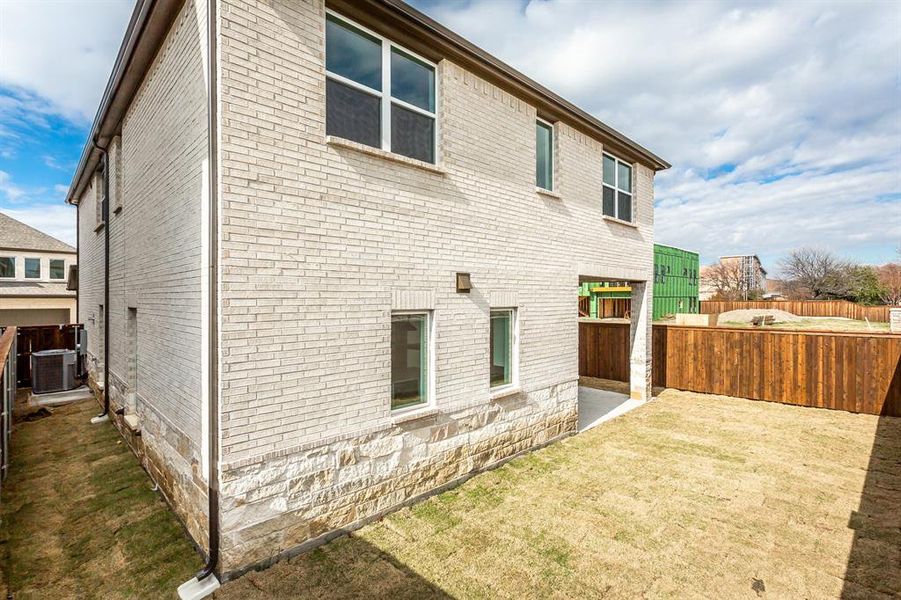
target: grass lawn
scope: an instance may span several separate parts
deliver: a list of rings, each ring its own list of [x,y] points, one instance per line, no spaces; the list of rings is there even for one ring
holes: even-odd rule
[[[100,411],[97,402],[87,401],[53,409],[53,415],[36,421],[17,423],[12,432],[10,473],[2,488],[2,551],[0,569],[14,599],[58,599],[87,598],[110,599],[175,597],[175,587],[193,575],[203,563],[165,503],[151,488],[153,484],[111,424],[90,425],[89,419]]]
[[[597,428],[525,456],[304,555],[228,583],[214,596],[221,600],[304,598],[759,598],[897,598],[901,576],[901,420],[695,394],[667,390],[657,400]],[[4,565],[17,598],[166,598],[200,566],[200,559],[149,487],[148,480],[108,425],[91,427],[85,423],[97,406],[89,403],[57,410],[52,417],[18,426],[14,437],[12,473],[3,490],[3,522],[11,559]]]
[[[669,390],[652,403],[593,430],[521,458],[308,554],[228,584],[215,597],[232,600],[320,597],[589,598],[895,598],[901,587],[901,420],[679,392]]]

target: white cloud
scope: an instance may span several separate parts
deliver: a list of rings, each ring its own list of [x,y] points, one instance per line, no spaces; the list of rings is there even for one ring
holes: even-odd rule
[[[474,0],[467,4],[430,4],[422,7],[438,20],[672,162],[674,168],[657,176],[656,239],[700,251],[706,259],[733,252],[756,252],[773,258],[796,245],[818,243],[838,252],[863,257],[892,258],[901,236],[901,33],[901,9],[897,3],[777,2],[581,2],[570,0],[533,0],[526,3]]]
[[[37,206],[21,209],[14,209],[2,208],[1,211],[9,216],[71,245],[76,246],[75,224],[76,218],[76,212],[74,207],[61,203],[51,205]]]
[[[6,198],[9,202],[15,202],[25,195],[25,191],[12,183],[11,178],[8,173],[4,171],[0,171],[0,191]]]
[[[0,5],[0,84],[27,90],[47,103],[54,112],[78,121],[89,121],[93,118],[123,36],[134,2],[130,0],[94,0],[87,2],[64,0],[1,0]]]

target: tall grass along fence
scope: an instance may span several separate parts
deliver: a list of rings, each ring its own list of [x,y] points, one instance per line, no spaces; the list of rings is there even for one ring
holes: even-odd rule
[[[843,333],[694,327],[654,324],[653,329],[653,385],[684,390],[887,416],[901,416],[901,335],[861,333]],[[580,322],[580,375],[628,382],[629,375],[629,324]]]
[[[889,322],[889,309],[901,307],[887,306],[865,306],[843,300],[819,301],[789,301],[700,301],[700,311],[704,314],[716,314],[734,310],[757,309],[779,309],[799,316],[814,317],[836,317],[879,322]]]
[[[17,334],[16,327],[10,326],[5,329],[0,337],[0,384],[2,399],[2,414],[0,414],[0,468],[2,472],[0,476],[0,481],[5,481],[8,472],[9,458],[9,441],[11,426],[11,420],[16,394],[16,340]]]

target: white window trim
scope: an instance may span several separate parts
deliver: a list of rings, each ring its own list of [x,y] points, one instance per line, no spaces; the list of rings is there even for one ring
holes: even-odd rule
[[[490,335],[490,319],[493,313],[498,312],[510,312],[512,316],[512,340],[511,358],[513,362],[512,368],[511,381],[510,383],[497,386],[491,386],[489,372],[489,389],[491,396],[503,395],[505,392],[519,388],[520,384],[519,377],[520,370],[519,366],[520,362],[519,349],[519,316],[517,307],[491,307],[489,310],[489,337]],[[489,353],[490,351],[490,339],[489,341]]]
[[[556,128],[555,124],[536,116],[536,122],[541,123],[549,127],[551,135],[550,140],[550,164],[551,188],[549,189],[537,185],[537,172],[536,175],[536,186],[538,189],[550,192],[556,192],[557,186],[557,180],[555,164],[557,156],[556,147]],[[536,155],[538,150],[537,145],[536,144]]]
[[[48,280],[53,281],[63,281],[67,279],[67,261],[64,259],[52,258],[48,258],[47,265],[47,276]],[[52,262],[58,260],[63,262],[63,276],[55,279],[52,275]]]
[[[408,316],[415,315],[426,317],[427,345],[428,356],[427,363],[428,374],[426,385],[426,402],[396,409],[391,407],[393,392],[389,392],[388,407],[392,418],[433,410],[436,406],[435,395],[436,382],[435,373],[436,358],[435,353],[435,335],[436,331],[434,314],[434,310],[391,310],[390,317],[404,315]],[[391,340],[389,334],[389,358]]]
[[[367,93],[380,99],[381,121],[381,149],[391,153],[391,105],[396,104],[404,108],[433,119],[434,123],[433,148],[433,164],[439,164],[439,158],[438,151],[439,147],[440,127],[438,112],[440,97],[440,86],[438,65],[407,48],[397,44],[366,27],[330,9],[326,9],[326,14],[355,28],[381,41],[382,61],[382,90],[378,91],[325,69],[326,79],[330,79],[349,86],[357,90]],[[435,111],[431,112],[391,96],[391,49],[396,49],[414,58],[431,67],[434,73],[434,81]]]
[[[635,165],[619,158],[605,151],[603,155],[614,160],[614,185],[607,184],[603,178],[603,159],[602,162],[602,186],[614,190],[614,215],[607,215],[603,213],[603,204],[602,207],[602,215],[608,217],[629,223],[634,223],[636,219],[635,192]],[[631,199],[631,218],[628,220],[622,219],[619,215],[619,211],[618,194],[620,191],[629,195]],[[619,188],[619,171],[617,167],[620,163],[630,168],[630,191]]]

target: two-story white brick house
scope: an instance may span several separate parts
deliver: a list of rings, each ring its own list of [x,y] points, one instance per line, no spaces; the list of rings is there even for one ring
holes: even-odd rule
[[[69,195],[79,209],[81,318],[88,330],[93,376],[124,431],[199,545],[212,553],[216,574],[225,577],[317,544],[403,504],[516,454],[574,432],[577,420],[578,349],[577,288],[580,280],[632,281],[632,396],[650,397],[650,330],[654,173],[669,164],[398,0],[141,0],[137,7]]]

